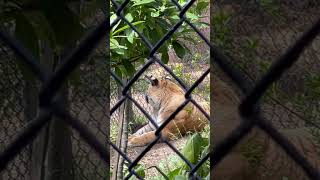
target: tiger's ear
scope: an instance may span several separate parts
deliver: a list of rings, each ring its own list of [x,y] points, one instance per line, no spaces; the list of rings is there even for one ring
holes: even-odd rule
[[[146,78],[150,81],[152,86],[157,86],[159,83],[158,79],[152,76],[153,75],[149,76],[145,75]]]

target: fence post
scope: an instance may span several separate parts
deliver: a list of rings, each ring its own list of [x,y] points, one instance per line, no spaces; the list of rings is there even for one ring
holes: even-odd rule
[[[45,164],[46,153],[47,149],[48,137],[49,125],[47,124],[41,131],[38,136],[33,140],[31,151],[31,159],[30,180],[43,180],[45,176],[44,172]],[[26,81],[25,94],[26,108],[27,120],[31,120],[35,117],[38,112],[38,96],[39,90],[36,86],[36,81],[32,82],[30,81]],[[42,64],[47,70],[47,71],[51,72],[53,68],[53,53],[51,49],[47,43],[43,43],[43,56],[46,61]]]
[[[55,117],[53,117],[49,127],[47,152],[46,165],[46,176],[45,180],[58,180],[73,179],[71,174],[72,164],[72,153],[71,132],[70,127],[63,121]],[[67,90],[68,91],[66,84],[60,92],[64,100],[65,107],[69,106],[67,100],[68,96]]]
[[[43,158],[44,149],[44,145],[45,139],[44,139],[46,131],[44,127],[38,137],[37,136],[30,147],[30,160],[31,158],[30,167],[30,179],[35,180],[41,180],[41,173]],[[25,85],[23,93],[24,97],[25,106],[24,113],[24,117],[26,122],[30,121],[35,117],[38,112],[38,88],[35,80],[34,79],[30,80],[25,79]]]
[[[69,126],[66,122],[62,120],[57,117],[53,117],[49,125],[48,132],[47,149],[45,165],[46,167],[45,176],[45,180],[63,180],[68,179],[73,180],[72,171],[72,162],[73,155],[72,153],[71,130]],[[67,111],[69,108],[69,96],[68,81],[65,81],[59,92],[56,94],[61,96],[61,104]],[[59,64],[62,56],[60,56],[57,64]],[[52,70],[56,67],[52,66]],[[69,49],[68,47],[66,53],[67,53]]]

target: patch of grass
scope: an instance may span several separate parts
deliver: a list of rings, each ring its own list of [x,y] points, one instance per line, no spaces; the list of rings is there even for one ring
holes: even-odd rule
[[[197,53],[193,53],[195,54],[193,55],[191,63],[194,65],[200,62],[203,57],[202,56],[200,53],[196,52]]]
[[[112,121],[110,124],[110,138],[111,142],[116,142],[117,137],[119,130],[119,126],[116,122]]]
[[[183,65],[182,64],[178,64],[172,69],[174,73],[174,74],[180,78],[183,78],[184,75],[183,70]]]
[[[202,137],[206,138],[210,138],[210,126],[208,122],[208,125],[205,126],[203,131],[200,133]]]

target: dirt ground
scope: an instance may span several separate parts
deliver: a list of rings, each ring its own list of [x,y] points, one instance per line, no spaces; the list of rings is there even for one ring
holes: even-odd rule
[[[156,143],[152,148],[138,163],[144,166],[146,170],[145,171],[146,175],[145,179],[151,179],[154,177],[162,175],[154,168],[151,167],[156,166],[160,169],[159,164],[169,162],[172,157],[175,153],[167,144],[163,143]],[[147,147],[135,147],[127,149],[127,153],[128,157],[133,161],[134,160],[138,157],[138,155]],[[188,138],[184,137],[174,141],[170,141],[170,143],[180,151],[185,143],[186,143],[187,139]],[[114,154],[116,153],[113,149],[111,152],[111,161],[112,163],[114,158],[115,158]]]

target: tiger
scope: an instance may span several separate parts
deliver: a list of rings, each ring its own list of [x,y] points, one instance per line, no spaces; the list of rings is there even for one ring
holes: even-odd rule
[[[152,117],[157,125],[160,126],[163,122],[167,120],[172,113],[185,101],[185,93],[183,89],[169,78],[168,77],[156,78],[151,75],[151,76],[146,75],[145,77],[150,83],[145,95],[145,99],[146,103],[152,107],[151,113]],[[202,112],[193,104],[190,101],[163,129],[161,132],[161,140],[172,140],[176,139],[179,135],[183,136],[190,132],[201,132],[208,123],[208,120]],[[128,138],[128,146],[131,147],[144,146],[150,143],[156,139],[155,133],[156,127],[150,122],[144,126],[137,131]],[[206,106],[206,104],[202,103],[201,106]]]

